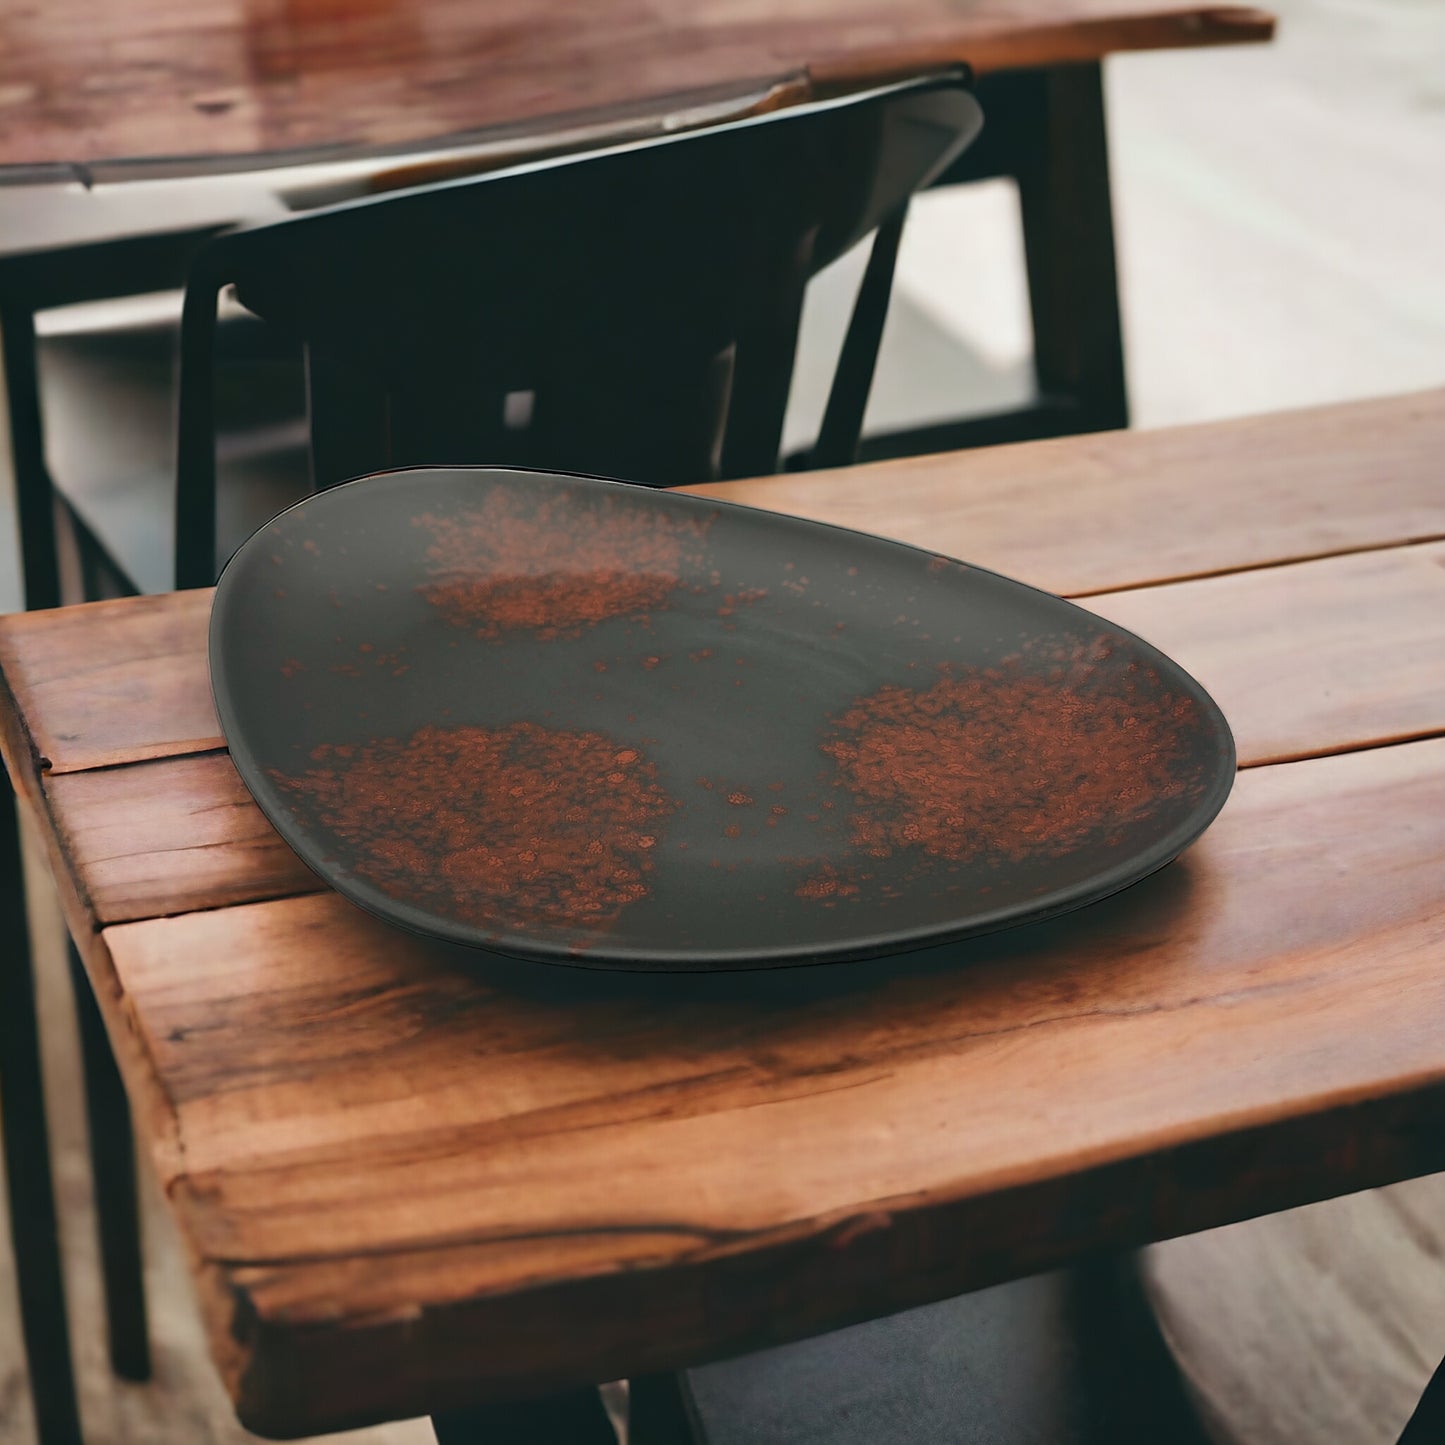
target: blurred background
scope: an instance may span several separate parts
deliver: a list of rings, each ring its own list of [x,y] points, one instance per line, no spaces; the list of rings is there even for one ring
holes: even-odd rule
[[[1113,56],[1105,62],[1110,154],[1130,401],[1135,427],[1156,427],[1405,391],[1445,383],[1445,7],[1438,0],[1279,0],[1277,38],[1265,46]],[[869,414],[870,431],[958,415],[960,397],[982,413],[1030,396],[1028,306],[1013,185],[1002,181],[923,194],[911,212]],[[789,439],[800,444],[812,434],[862,258],[847,258],[817,284],[806,332]]]

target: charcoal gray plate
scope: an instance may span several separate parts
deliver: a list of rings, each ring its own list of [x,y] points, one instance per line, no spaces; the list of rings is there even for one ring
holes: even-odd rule
[[[481,468],[427,468],[379,474],[315,495],[282,514],[238,551],[219,582],[209,653],[217,707],[234,762],[266,816],[321,879],[380,917],[427,935],[528,958],[621,968],[734,968],[875,955],[1036,920],[1105,897],[1165,864],[1201,833],[1222,806],[1234,778],[1234,743],[1219,709],[1191,677],[1151,645],[1078,607],[988,571],[864,534],[706,499],[579,477]]]

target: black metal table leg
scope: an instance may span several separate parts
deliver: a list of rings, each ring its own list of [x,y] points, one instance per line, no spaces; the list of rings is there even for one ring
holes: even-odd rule
[[[111,1360],[117,1373],[128,1379],[148,1379],[150,1366],[132,1134],[128,1104],[88,980],[71,946],[72,977],[81,1025],[96,1216],[99,1234]],[[0,325],[27,610],[59,606],[62,601],[55,520],[55,495],[46,467],[38,385],[34,316],[29,307],[13,298],[0,300]]]
[[[1077,404],[1077,431],[1120,428],[1128,425],[1122,336],[1120,323],[1101,64],[1097,62],[1042,71],[1035,119],[1036,141],[1021,157],[1017,173],[1033,322],[1036,368],[1041,396],[1068,396]]]
[[[0,1133],[3,1139],[11,1228],[21,1309],[21,1320],[40,1445],[80,1445],[81,1436],[71,1359],[40,1064],[34,983],[14,796],[8,778],[0,777],[0,962]]]
[[[628,1445],[697,1445],[703,1438],[689,1408],[681,1375],[673,1372],[632,1378],[629,1384]]]
[[[438,1445],[617,1445],[617,1438],[596,1387],[586,1387],[535,1400],[516,1403],[481,1406],[433,1416]]]
[[[1102,67],[1094,62],[982,76],[976,89],[987,121],[980,138],[934,185],[947,186],[1000,177],[1013,178],[1018,188],[1032,319],[1037,398],[1017,411],[938,423],[864,438],[858,454],[863,461],[1124,427],[1129,423],[1110,190]]]
[[[148,1379],[151,1371],[133,1132],[127,1097],[93,992],[76,948],[70,944],[69,957],[82,1043],[91,1165],[97,1204],[96,1218],[103,1275],[110,1358],[116,1374],[135,1381]]]

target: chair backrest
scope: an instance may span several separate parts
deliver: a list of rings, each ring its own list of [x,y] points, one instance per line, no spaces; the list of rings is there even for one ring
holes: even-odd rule
[[[219,237],[199,257],[187,290],[182,332],[177,539],[178,586],[213,581],[214,475],[211,351],[218,291],[229,283],[245,307],[303,343],[307,359],[313,483],[320,488],[365,472],[412,464],[489,463],[600,473],[655,486],[763,473],[776,468],[804,291],[809,277],[877,228],[881,231],[855,318],[866,342],[850,337],[828,422],[830,461],[845,461],[860,425],[902,218],[909,197],[947,167],[977,133],[982,116],[962,76],[955,73],[778,112],[702,131],[352,202]]]

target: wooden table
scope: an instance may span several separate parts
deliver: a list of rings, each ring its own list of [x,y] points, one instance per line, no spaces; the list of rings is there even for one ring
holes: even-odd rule
[[[10,10],[0,25],[0,166],[94,165],[131,158],[216,158],[401,146],[569,112],[654,101],[663,96],[806,71],[818,86],[850,88],[963,60],[983,72],[1097,59],[1112,51],[1265,39],[1273,22],[1259,11],[1183,0],[709,0],[619,0],[541,5],[519,0],[223,0],[197,7],[187,0],[58,0]]]
[[[1183,859],[1120,896],[1053,923],[879,962],[699,978],[584,974],[453,954],[389,929],[321,888],[263,821],[229,763],[209,701],[204,650],[208,592],[119,601],[0,619],[4,751],[22,799],[37,820],[124,1073],[141,1134],[189,1247],[217,1362],[245,1423],[269,1433],[303,1433],[695,1363],[1122,1247],[1445,1167],[1445,873],[1445,391],[1191,429],[1095,436],[697,490],[883,532],[1076,596],[1169,650],[1213,691],[1236,729],[1242,773],[1221,818]]]

